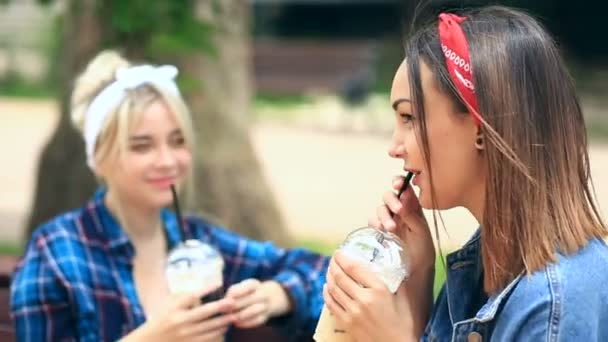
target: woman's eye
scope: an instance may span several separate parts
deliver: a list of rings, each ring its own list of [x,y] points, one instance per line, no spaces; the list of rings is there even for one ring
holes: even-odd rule
[[[149,150],[150,149],[150,145],[148,144],[135,144],[130,146],[130,149],[135,152],[145,152]]]
[[[407,123],[405,124],[412,122],[414,118],[413,115],[412,115],[408,113],[400,113],[399,115],[403,123]]]
[[[173,138],[170,140],[170,144],[175,147],[180,147],[185,145],[185,141],[184,137],[180,136],[178,137]]]

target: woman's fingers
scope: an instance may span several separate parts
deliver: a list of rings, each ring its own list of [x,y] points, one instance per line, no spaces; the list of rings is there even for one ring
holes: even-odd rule
[[[234,303],[232,299],[225,298],[220,300],[200,305],[193,308],[187,312],[186,316],[186,320],[190,322],[196,322],[201,321],[221,313],[226,313],[232,311],[234,307]]]
[[[399,191],[401,188],[403,184],[404,180],[404,176],[398,175],[393,178],[392,185],[394,190]]]
[[[232,286],[227,290],[226,297],[232,298],[236,300],[243,297],[247,296],[253,293],[259,285],[260,281],[256,279],[247,279]]]
[[[258,302],[262,301],[259,294],[252,294],[234,301],[233,310],[235,311],[239,311],[252,305]]]
[[[341,251],[337,251],[332,259],[334,262],[333,276],[336,282],[351,298],[355,298],[359,297],[359,291],[363,288],[383,288],[385,286],[381,279],[376,274],[363,264],[356,260],[349,257]]]
[[[396,223],[393,218],[391,214],[391,213],[386,205],[382,205],[378,207],[376,212],[377,218],[381,225],[380,229],[384,229],[388,231],[393,231],[397,228]]]
[[[346,313],[345,309],[338,303],[334,299],[330,293],[328,287],[328,285],[325,285],[323,291],[323,296],[325,304],[329,310],[334,316],[339,317],[343,317]]]
[[[183,309],[187,309],[191,308],[200,304],[200,299],[206,295],[218,289],[222,284],[213,284],[191,293],[183,294],[179,294],[175,296],[175,300],[174,304],[176,308]]]
[[[402,211],[403,207],[403,205],[400,200],[394,192],[390,191],[387,191],[383,196],[383,201],[384,203],[393,214],[398,214]]]
[[[187,336],[214,335],[214,333],[222,331],[224,334],[229,325],[234,321],[234,317],[231,315],[222,315],[199,322],[195,322],[191,323],[188,327],[184,329],[184,335]]]
[[[258,302],[248,307],[237,314],[235,318],[237,325],[242,328],[247,328],[257,326],[265,322],[267,318],[268,305],[263,302]]]
[[[327,284],[326,288],[328,292],[331,296],[334,301],[337,304],[347,312],[351,306],[353,299],[342,289],[336,284]]]
[[[224,341],[224,336],[228,330],[228,326],[224,327],[218,328],[217,329],[204,331],[197,335],[191,336],[193,337],[189,340],[191,341],[204,342],[217,342]]]

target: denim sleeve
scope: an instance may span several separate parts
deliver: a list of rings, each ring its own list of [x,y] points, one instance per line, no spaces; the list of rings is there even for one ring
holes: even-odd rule
[[[293,306],[293,311],[288,315],[275,319],[270,322],[292,336],[296,334],[306,336],[312,336],[323,305],[322,290],[325,279],[325,275],[329,262],[329,258],[303,249],[283,249],[270,242],[261,242],[248,239],[219,227],[211,227],[209,233],[219,248],[226,264],[224,272],[224,278],[228,285],[237,283],[248,278],[254,278],[262,280],[273,280],[279,283],[286,291]]]
[[[68,299],[67,289],[63,286],[53,270],[45,252],[48,251],[42,237],[29,243],[25,255],[13,276],[10,292],[10,302],[11,316],[14,325],[17,341],[34,341],[77,340],[77,336]]]

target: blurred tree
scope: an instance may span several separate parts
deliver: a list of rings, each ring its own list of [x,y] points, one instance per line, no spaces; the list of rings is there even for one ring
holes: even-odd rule
[[[120,48],[132,60],[148,60],[162,63],[175,62],[181,70],[180,84],[191,107],[197,140],[197,150],[195,158],[194,198],[189,209],[201,212],[242,234],[257,239],[270,239],[282,245],[288,245],[290,240],[253,150],[248,131],[248,123],[252,89],[250,70],[250,6],[248,2],[225,0],[178,0],[166,1],[72,0],[66,2],[61,41],[61,55],[57,63],[61,68],[61,117],[58,127],[42,154],[40,160],[34,205],[28,225],[27,238],[38,224],[65,210],[79,206],[90,196],[95,186],[93,176],[86,166],[82,139],[71,126],[69,115],[69,101],[73,79],[93,56],[103,48]],[[39,0],[44,4],[53,0]]]
[[[60,119],[54,133],[43,150],[38,164],[36,191],[25,238],[27,242],[34,227],[62,211],[79,206],[90,196],[95,187],[95,179],[86,166],[84,147],[81,136],[72,125],[70,120],[69,107],[72,85],[75,76],[97,52],[101,46],[102,34],[100,19],[96,12],[95,1],[90,0],[66,2],[65,12],[62,20],[60,55],[59,59],[62,63],[57,63],[59,83],[59,89]]]
[[[199,189],[196,201],[203,210],[217,216],[230,227],[234,227],[246,235],[259,238],[268,238],[286,245],[289,240],[270,191],[264,178],[248,133],[252,95],[250,24],[250,3],[246,1],[218,1],[198,0],[198,5],[195,12],[198,17],[211,24],[212,30],[210,46],[214,47],[213,58],[200,54],[185,54],[180,64],[184,73],[202,80],[200,89],[192,89],[187,93],[193,112],[198,141],[197,171],[195,177],[196,189]]]

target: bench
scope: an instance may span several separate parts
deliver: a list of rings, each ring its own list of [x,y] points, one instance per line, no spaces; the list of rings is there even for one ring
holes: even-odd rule
[[[9,305],[10,293],[10,276],[17,262],[17,258],[8,256],[0,256],[0,341],[6,342],[15,341],[12,324],[10,318],[10,309]]]

